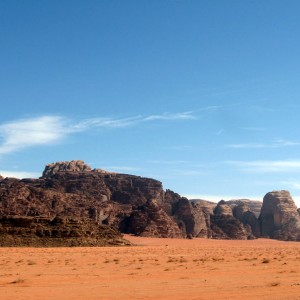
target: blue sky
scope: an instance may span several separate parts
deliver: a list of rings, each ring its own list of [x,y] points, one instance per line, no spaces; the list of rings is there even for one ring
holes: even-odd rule
[[[41,1],[1,0],[0,6],[0,96],[2,107],[0,111],[0,174],[7,176],[38,177],[46,164],[57,161],[82,159],[92,167],[156,178],[162,181],[165,187],[187,196],[218,200],[243,197],[261,200],[269,190],[288,189],[297,202],[300,198],[300,138],[299,133],[300,59],[300,1],[258,1],[186,0],[90,1]]]

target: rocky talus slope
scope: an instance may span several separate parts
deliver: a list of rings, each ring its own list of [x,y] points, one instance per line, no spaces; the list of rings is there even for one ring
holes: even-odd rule
[[[56,219],[73,220],[70,224],[66,220],[63,226],[72,226],[75,222],[82,241],[91,239],[86,232],[92,231],[94,238],[96,230],[84,230],[85,226],[92,223],[100,228],[110,228],[121,232],[144,236],[182,238],[200,237],[230,239],[251,239],[262,235],[285,239],[296,239],[296,234],[287,236],[277,230],[288,231],[287,226],[298,227],[293,223],[298,224],[294,214],[285,225],[272,231],[264,228],[272,225],[267,225],[268,213],[273,210],[266,203],[259,220],[249,204],[244,202],[228,203],[222,200],[217,204],[212,204],[206,201],[191,201],[170,190],[164,190],[161,182],[153,179],[133,175],[113,173],[98,169],[92,169],[82,161],[71,161],[50,164],[46,166],[42,176],[38,179],[30,179],[0,178],[0,224],[9,224],[7,220],[13,218],[26,218],[31,220],[32,232],[31,238],[36,235],[39,239],[48,239],[54,235],[38,236],[37,223],[42,222],[47,230],[51,231],[52,221]],[[5,230],[16,236],[19,231]],[[1,225],[0,235],[4,234]],[[279,210],[284,207],[280,205]],[[81,225],[82,229],[78,229]]]

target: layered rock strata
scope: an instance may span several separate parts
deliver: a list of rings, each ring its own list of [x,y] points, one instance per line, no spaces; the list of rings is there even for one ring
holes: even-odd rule
[[[125,174],[112,173],[99,169],[92,169],[82,161],[54,163],[46,166],[42,177],[38,179],[30,179],[0,178],[0,218],[32,218],[38,220],[47,219],[52,225],[51,220],[69,218],[83,222],[92,222],[100,226],[104,225],[124,233],[128,233],[142,236],[182,238],[200,237],[230,239],[251,239],[255,237],[266,236],[273,238],[297,240],[299,220],[299,214],[295,205],[291,205],[290,196],[283,192],[275,192],[267,194],[265,198],[262,211],[258,220],[251,203],[243,200],[232,202],[223,200],[216,204],[202,200],[196,200],[190,201],[176,193],[169,190],[164,191],[161,182],[153,179]],[[257,211],[258,204],[254,204]]]
[[[99,226],[99,225],[90,220],[81,220],[66,218],[55,218],[53,219],[37,217],[5,217],[0,219],[0,247],[14,247],[18,246],[29,247],[52,247],[63,246],[65,247],[80,246],[88,247],[93,246],[118,246],[131,245],[128,241],[124,240],[118,231],[111,227],[103,225]]]
[[[296,206],[289,192],[284,190],[280,191],[274,191],[266,194],[263,200],[263,204],[259,218],[261,229],[261,233],[263,237],[268,237],[283,240],[289,240],[300,241],[300,217]]]

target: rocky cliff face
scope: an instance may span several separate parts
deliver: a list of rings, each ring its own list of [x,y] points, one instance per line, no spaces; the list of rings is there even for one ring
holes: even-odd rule
[[[10,217],[18,218],[19,217],[39,219],[44,218],[51,220],[58,218],[72,218],[110,227],[122,232],[145,236],[162,237],[199,237],[233,239],[248,239],[261,236],[261,230],[264,236],[270,236],[276,238],[297,240],[299,214],[297,210],[283,194],[279,197],[274,194],[265,197],[264,204],[259,221],[249,206],[244,202],[229,203],[223,200],[216,204],[199,201],[190,201],[169,190],[164,191],[161,182],[156,180],[132,175],[112,173],[99,169],[93,170],[82,161],[73,161],[50,164],[46,166],[42,177],[38,179],[28,179],[0,178],[0,219]]]
[[[210,212],[208,213],[213,214],[213,212],[215,208],[217,205],[217,203],[201,199],[191,199],[190,201],[195,204],[196,204],[201,207],[204,208],[205,208]]]
[[[210,222],[210,213],[195,203],[191,202],[185,198],[180,198],[174,206],[173,212],[173,216],[177,223],[179,227],[182,231],[184,236],[203,237],[211,237]]]
[[[218,204],[214,210],[214,213],[211,217],[211,223],[212,237],[218,239],[243,239],[241,240],[251,239],[255,238],[249,225],[240,221],[239,219],[234,217],[232,210],[229,205],[227,205],[225,201],[221,200]]]
[[[89,220],[82,220],[67,218],[53,218],[27,217],[22,216],[18,217],[5,217],[0,219],[0,246],[3,247],[19,246],[34,247],[51,247],[62,246],[66,247],[73,246],[82,246],[86,247],[93,246],[111,246],[130,245],[130,243],[122,238],[121,234],[116,230],[108,226],[102,225],[100,226]]]
[[[247,206],[249,209],[249,211],[253,212],[257,218],[259,217],[262,205],[262,203],[261,201],[245,199],[237,199],[235,200],[230,200],[226,201],[227,205],[228,205],[233,209],[237,206],[243,204],[247,205]]]
[[[263,204],[259,218],[261,227],[262,236],[274,238],[284,240],[291,240],[300,241],[300,219],[298,211],[296,206],[289,192],[284,190],[282,191],[274,191],[266,194],[263,200]]]
[[[175,222],[162,208],[157,202],[156,200],[149,200],[146,204],[134,210],[126,221],[127,222],[126,231],[127,233],[131,233],[136,235],[148,237],[179,238],[183,237],[183,234]]]
[[[236,219],[240,220],[243,224],[247,226],[247,225],[250,226],[252,233],[255,237],[260,237],[261,235],[260,229],[260,225],[255,213],[251,211],[250,207],[244,202],[241,202],[241,203],[233,207],[233,215]]]
[[[143,235],[181,237],[180,231],[177,225],[161,207],[164,202],[165,193],[160,182],[156,180],[131,175],[111,173],[97,169],[93,170],[81,161],[72,161],[47,165],[40,179],[26,179],[20,180],[11,178],[1,179],[0,184],[0,218],[6,216],[25,216],[50,218],[61,217],[72,217],[82,219],[92,220],[97,223],[111,226],[125,232],[137,233]],[[148,215],[143,231],[133,229],[131,223],[137,223],[137,211],[145,217]],[[156,205],[149,205],[155,201]]]

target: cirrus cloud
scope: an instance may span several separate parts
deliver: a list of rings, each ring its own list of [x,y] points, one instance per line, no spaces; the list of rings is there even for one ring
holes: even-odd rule
[[[134,126],[144,122],[177,121],[191,120],[196,119],[192,112],[173,113],[166,113],[154,115],[143,116],[139,115],[125,118],[118,118],[106,117],[92,118],[76,121],[70,120],[65,117],[48,115],[24,119],[19,119],[2,124],[0,124],[0,155],[8,154],[14,152],[27,148],[36,146],[53,144],[61,141],[68,135],[90,130],[94,128],[113,129],[124,128],[130,126]]]
[[[0,154],[6,154],[32,146],[43,145],[57,142],[63,138],[67,132],[64,118],[57,116],[42,116],[42,117],[27,119],[22,119],[10,122],[0,125],[0,134],[2,142],[0,146]]]
[[[226,161],[225,163],[233,166],[240,170],[245,172],[256,173],[300,173],[300,160],[258,160],[256,161]]]

